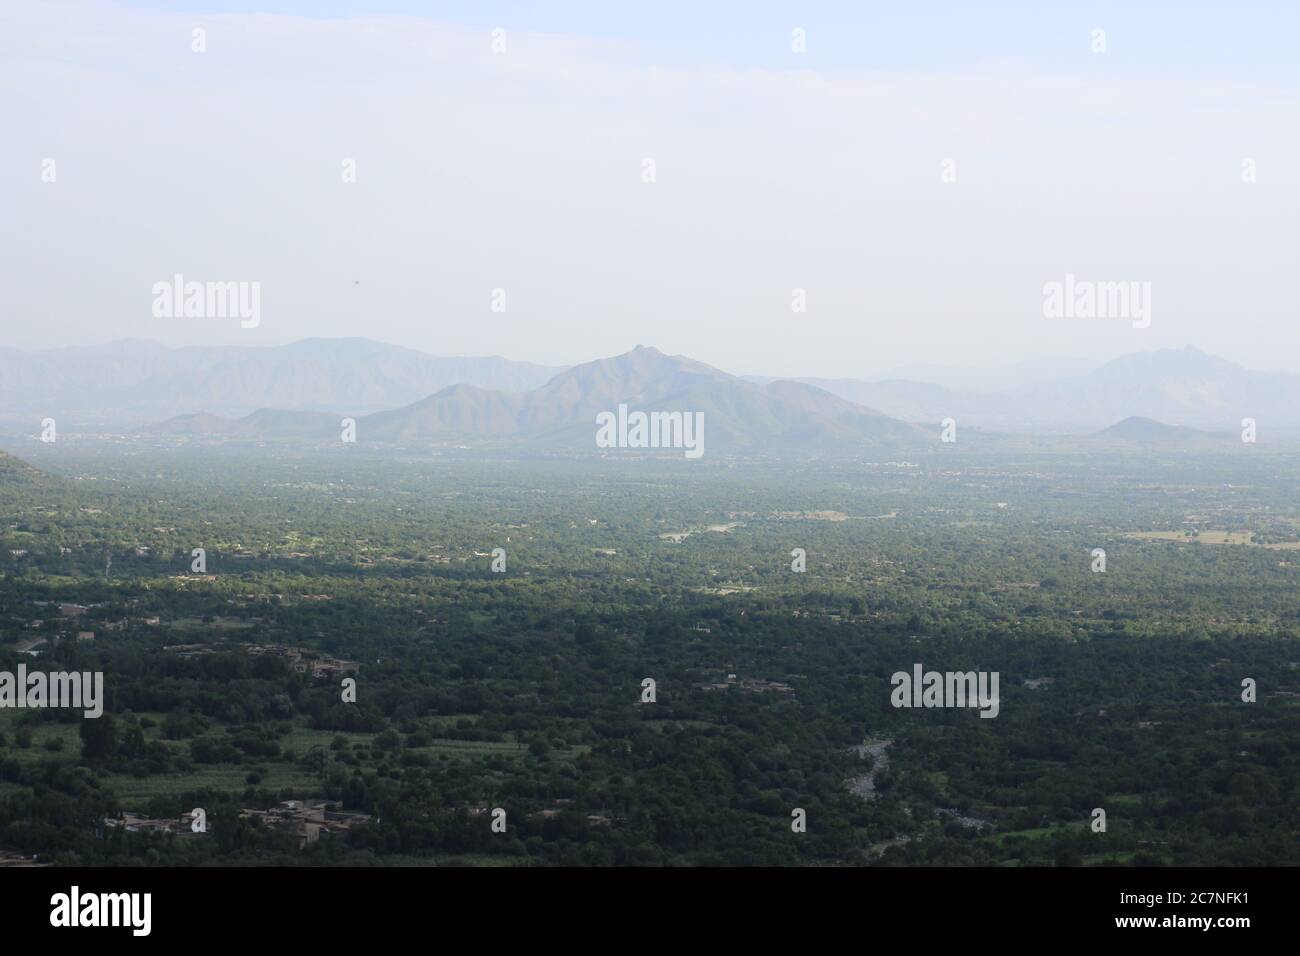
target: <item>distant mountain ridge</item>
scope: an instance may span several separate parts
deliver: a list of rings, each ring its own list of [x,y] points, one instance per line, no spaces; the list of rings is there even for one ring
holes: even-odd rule
[[[1140,416],[1131,416],[1091,436],[1098,439],[1113,440],[1146,444],[1179,445],[1207,445],[1239,440],[1239,436],[1231,432],[1214,432],[1177,425],[1170,425]]]
[[[597,415],[624,407],[642,411],[701,413],[705,423],[704,442],[709,448],[771,450],[793,446],[854,448],[859,444],[925,440],[923,429],[862,407],[814,387],[793,382],[756,385],[684,356],[669,356],[653,348],[640,346],[622,355],[581,364],[556,375],[540,387],[522,392],[510,392],[454,384],[406,406],[357,418],[358,440],[386,442],[509,438],[542,443],[549,447],[594,449]],[[265,411],[232,422],[209,415],[189,415],[171,419],[147,429],[155,434],[242,438],[294,437],[307,439],[338,438],[340,417],[314,413]]]
[[[518,392],[538,387],[563,369],[495,357],[445,358],[362,338],[310,339],[275,347],[196,347],[172,349],[152,343],[128,340],[109,344],[29,353],[0,348],[0,406],[10,413],[21,412],[139,425],[169,414],[205,413],[239,417],[260,408],[315,410],[344,408],[355,414],[402,406],[456,383]]]
[[[1189,347],[1130,354],[1105,363],[1083,374],[991,392],[951,389],[929,383],[903,380],[801,379],[847,399],[911,421],[937,422],[948,416],[973,426],[1009,432],[1090,434],[1131,416],[1212,431],[1239,430],[1242,418],[1255,418],[1263,435],[1300,434],[1300,374],[1256,372]]]
[[[343,416],[327,412],[290,410],[260,409],[242,418],[230,419],[206,413],[189,414],[178,416],[152,426],[146,426],[138,431],[158,435],[266,440],[283,438],[323,440],[340,435]]]
[[[826,378],[802,377],[798,380],[834,391],[836,387],[854,388],[895,383],[943,392],[996,393],[1011,389],[1083,375],[1101,366],[1103,362],[1091,359],[1060,357],[1045,359],[1029,359],[1002,365],[969,367],[917,364],[895,367],[884,373],[854,378]],[[770,376],[746,376],[747,380],[762,384],[777,380]]]
[[[1131,416],[1213,432],[1240,431],[1242,419],[1255,418],[1261,442],[1300,440],[1300,374],[1256,372],[1190,347],[1135,353],[1100,364],[1059,359],[1009,365],[1006,387],[990,391],[893,377],[884,380],[738,377],[691,359],[647,349],[572,367],[552,367],[497,358],[442,358],[366,339],[310,339],[277,347],[168,348],[139,340],[29,353],[0,348],[0,431],[30,435],[45,416],[55,417],[63,431],[120,433],[156,423],[170,433],[247,436],[324,434],[327,418],[364,417],[372,434],[395,440],[461,435],[509,438],[562,430],[623,399],[699,406],[720,429],[718,435],[749,445],[765,431],[775,442],[798,441],[803,428],[810,443],[889,431],[882,419],[919,423],[931,431],[947,418],[988,433],[1089,436]],[[992,382],[993,370],[956,374],[951,368],[932,368],[948,382]],[[270,413],[322,413],[326,418],[270,419]]]

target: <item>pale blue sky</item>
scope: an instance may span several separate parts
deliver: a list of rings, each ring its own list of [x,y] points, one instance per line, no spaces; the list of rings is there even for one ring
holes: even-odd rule
[[[615,2],[608,0],[153,0],[129,0],[135,6],[202,12],[271,12],[318,18],[338,18],[377,13],[424,17],[482,27],[580,35],[634,42],[670,63],[719,63],[737,67],[778,68],[791,65],[786,38],[794,25],[809,31],[809,55],[820,68],[917,67],[959,70],[1002,59],[1021,60],[1059,71],[1088,71],[1095,67],[1087,55],[1090,30],[1107,29],[1109,69],[1282,82],[1295,79],[1300,68],[1300,4],[1282,0],[1100,0],[1089,2],[1030,0],[975,2],[968,0],[770,0]]]
[[[33,349],[139,337],[174,344],[280,344],[311,336],[368,336],[443,355],[497,355],[563,365],[650,344],[744,374],[870,376],[903,365],[989,365],[1057,355],[1097,358],[1189,344],[1254,367],[1299,369],[1300,233],[1300,3],[447,3],[247,0],[5,0],[0,5],[0,210],[0,344]],[[151,288],[179,272],[191,280],[260,282],[260,324],[154,317]],[[1069,275],[1096,282],[1150,282],[1151,323],[1045,318],[1042,288]],[[492,28],[507,30],[508,54],[491,53]],[[790,52],[792,28],[807,30],[807,54]],[[1092,29],[1106,30],[1106,53],[1090,51]],[[191,32],[207,30],[206,52],[191,51]],[[343,160],[356,160],[356,183],[341,181]],[[793,290],[806,290],[807,312],[791,310]],[[506,290],[506,312],[490,311],[496,288]],[[57,182],[42,181],[44,161],[56,161]],[[642,181],[645,160],[656,162],[656,182]]]

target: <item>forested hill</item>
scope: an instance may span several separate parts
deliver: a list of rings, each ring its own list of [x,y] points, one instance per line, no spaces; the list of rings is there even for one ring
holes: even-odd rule
[[[43,473],[26,462],[5,452],[0,451],[0,483],[11,484],[36,482],[46,477]]]

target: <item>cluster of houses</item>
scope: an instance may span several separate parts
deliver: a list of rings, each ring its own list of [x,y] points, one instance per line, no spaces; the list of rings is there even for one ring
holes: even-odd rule
[[[92,641],[96,639],[96,631],[76,626],[78,620],[92,608],[104,605],[88,605],[37,600],[33,602],[35,606],[57,608],[57,616],[48,620],[42,618],[29,621],[26,625],[27,630],[43,632],[14,642],[9,646],[17,652],[35,657],[40,655],[52,641],[67,640]],[[102,622],[103,629],[109,631],[119,630],[128,626],[129,620]],[[161,623],[158,615],[137,619],[146,625],[156,626]]]
[[[322,834],[345,834],[354,826],[370,823],[371,818],[369,814],[341,811],[338,806],[327,801],[288,800],[280,802],[277,806],[266,810],[241,810],[241,818],[259,820],[268,827],[287,829],[298,834],[299,849],[318,841]]]
[[[132,833],[147,833],[174,834],[178,836],[193,837],[202,835],[193,831],[191,815],[187,813],[175,817],[163,818],[147,818],[131,812],[122,812],[116,817],[106,818],[103,822],[106,829],[119,828]]]
[[[71,622],[85,614],[89,606],[78,604],[56,604],[48,601],[35,601],[35,605],[44,607],[57,606],[59,616],[48,628],[45,619],[36,619],[28,622],[27,629],[46,632],[53,629],[53,633],[42,634],[20,639],[9,646],[16,652],[34,657],[40,656],[52,640],[75,639],[81,641],[94,641],[95,631],[79,629],[71,631]]]
[[[293,672],[305,674],[309,672],[314,679],[331,678],[359,671],[359,663],[324,655],[310,649],[293,647],[279,644],[244,644],[248,654],[252,656],[271,656],[286,661]]]
[[[322,834],[340,834],[348,832],[353,826],[368,823],[371,819],[369,814],[341,811],[338,804],[325,801],[286,800],[269,809],[241,809],[240,814],[241,819],[258,820],[266,827],[290,831],[296,834],[300,849],[319,840]],[[194,832],[192,815],[187,812],[176,817],[160,818],[147,818],[124,811],[117,817],[104,819],[105,828],[122,828],[125,832],[171,834],[185,838],[196,838],[204,836],[204,832]]]
[[[746,693],[793,693],[794,689],[790,684],[754,678],[739,678],[735,673],[727,675],[726,681],[708,683],[701,685],[700,689],[705,691],[726,690],[733,688],[737,688]]]
[[[574,802],[572,799],[555,799],[552,808],[545,809],[529,814],[529,818],[535,820],[547,820],[555,818],[567,811]],[[605,814],[586,814],[585,819],[588,826],[594,828],[604,828],[624,823],[624,818],[615,818]]]
[[[540,810],[528,814],[528,818],[535,821],[539,820],[544,821],[554,819],[571,808],[575,801],[572,799],[563,798],[553,800],[550,808]],[[614,817],[603,814],[585,814],[585,819],[588,826],[595,828],[610,827],[625,824],[626,820],[621,817]],[[467,815],[472,818],[482,817],[489,814],[490,809],[487,805],[469,806],[466,810]]]
[[[47,866],[48,864],[40,862],[36,856],[4,850],[0,850],[0,867],[36,867]]]
[[[168,646],[165,650],[183,658],[190,658],[227,651],[234,647],[242,648],[251,657],[271,657],[285,661],[294,673],[309,674],[315,679],[325,679],[359,671],[359,662],[345,660],[326,655],[311,649],[278,644],[254,644],[245,642],[236,645],[218,644],[193,644]]]

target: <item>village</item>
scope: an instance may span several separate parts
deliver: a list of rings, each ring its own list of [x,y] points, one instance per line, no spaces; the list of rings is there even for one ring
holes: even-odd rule
[[[724,680],[700,685],[699,689],[707,691],[726,690],[733,688],[737,688],[743,692],[759,694],[764,693],[794,693],[794,688],[790,685],[785,683],[749,677],[739,677],[734,673],[729,673]]]
[[[291,800],[282,801],[268,809],[241,809],[239,818],[257,822],[263,826],[289,831],[297,836],[300,849],[317,842],[323,835],[345,834],[355,826],[370,823],[370,814],[342,811],[338,803],[322,800]],[[128,833],[145,833],[168,834],[187,839],[206,836],[206,830],[196,831],[192,812],[166,818],[146,818],[130,812],[123,812],[117,817],[106,818],[103,822],[106,829],[119,828]]]
[[[19,639],[8,646],[16,652],[34,657],[40,656],[52,641],[72,639],[83,642],[95,640],[97,632],[80,627],[77,622],[93,605],[66,603],[57,604],[47,601],[34,601],[33,605],[41,607],[56,607],[59,616],[48,622],[43,619],[35,619],[26,624],[26,629],[46,632]],[[156,625],[160,622],[156,616],[143,620],[145,624]],[[109,629],[122,625],[108,624]]]
[[[327,679],[359,671],[360,666],[358,662],[335,658],[310,649],[279,644],[260,644],[242,642],[235,644],[193,644],[169,646],[163,649],[182,658],[191,658],[208,655],[236,648],[242,649],[251,657],[270,657],[285,661],[292,672],[303,674],[310,674],[313,679]]]

